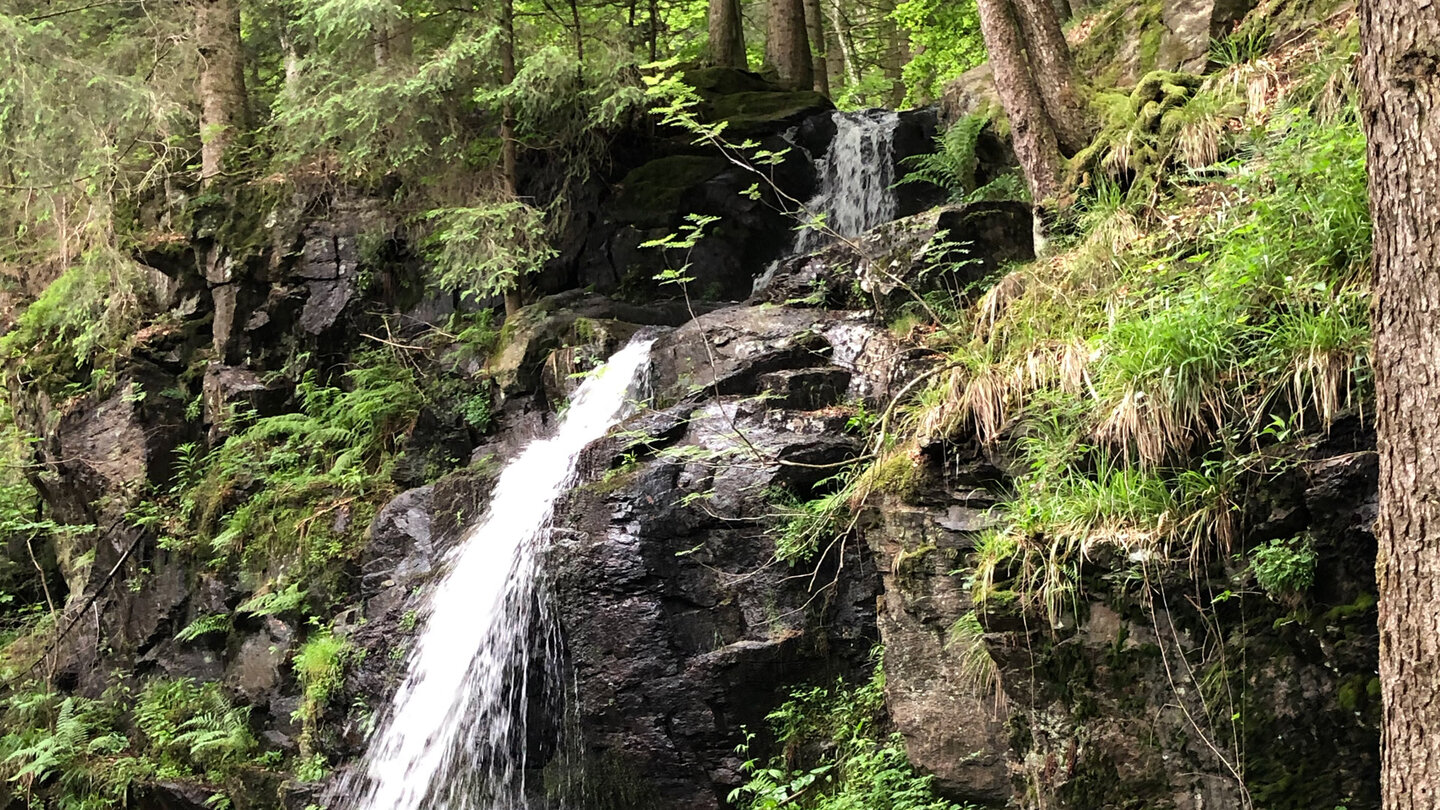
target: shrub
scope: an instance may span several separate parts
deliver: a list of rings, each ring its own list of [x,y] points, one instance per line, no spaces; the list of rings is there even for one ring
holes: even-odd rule
[[[1318,558],[1311,539],[1307,535],[1293,538],[1274,540],[1253,550],[1251,556],[1250,567],[1260,587],[1273,599],[1281,601],[1301,596],[1313,586]]]

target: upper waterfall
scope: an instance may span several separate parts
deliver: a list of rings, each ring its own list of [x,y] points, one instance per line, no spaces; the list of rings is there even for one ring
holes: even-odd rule
[[[894,166],[894,135],[899,122],[899,113],[889,110],[870,110],[854,112],[833,112],[836,132],[824,156],[816,162],[820,190],[805,206],[808,217],[824,216],[824,229],[803,229],[796,245],[796,253],[804,253],[819,247],[832,237],[853,238],[876,226],[893,220],[897,210],[897,199],[893,186],[896,181]]]
[[[526,706],[532,702],[530,667],[559,661],[558,632],[537,590],[540,554],[557,498],[572,486],[579,453],[616,423],[624,413],[632,384],[648,359],[652,340],[635,340],[582,382],[554,436],[533,441],[501,471],[487,514],[467,532],[448,561],[448,571],[431,593],[424,623],[408,661],[408,672],[359,766],[339,785],[338,805],[355,810],[492,810],[525,808]]]
[[[819,189],[798,214],[801,225],[790,250],[769,265],[753,284],[753,292],[766,289],[786,256],[809,253],[836,239],[851,239],[895,218],[898,208],[895,171],[894,136],[901,117],[896,111],[877,109],[862,111],[835,111],[831,113],[836,130],[826,152],[815,161]]]

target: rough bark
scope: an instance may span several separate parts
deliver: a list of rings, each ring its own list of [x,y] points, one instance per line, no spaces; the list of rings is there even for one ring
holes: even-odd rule
[[[997,92],[1011,125],[1015,151],[1026,177],[1033,199],[1039,204],[1058,191],[1061,161],[1057,140],[1038,88],[1026,62],[1021,37],[1009,0],[977,0],[982,33],[989,56]]]
[[[196,7],[196,38],[200,59],[199,91],[201,106],[201,181],[207,185],[228,171],[228,155],[237,137],[247,126],[246,94],[243,69],[239,4],[237,0],[198,0]]]
[[[1062,155],[1072,156],[1089,144],[1094,128],[1083,98],[1078,89],[1073,59],[1062,29],[1053,0],[1014,0],[1030,66],[1047,114],[1051,121]]]
[[[805,19],[803,0],[768,0],[766,59],[767,67],[775,71],[781,84],[794,88],[810,89],[814,81],[813,61],[810,54],[809,40]]]
[[[740,0],[710,0],[708,18],[709,48],[710,61],[718,66],[742,69],[747,69],[748,65],[744,39]]]
[[[1375,301],[1373,363],[1376,375],[1380,513],[1377,525],[1380,653],[1380,677],[1383,703],[1382,794],[1384,810],[1430,810],[1440,805],[1440,327],[1431,298],[1440,287],[1440,230],[1434,213],[1440,204],[1440,8],[1424,0],[1364,0],[1360,5],[1362,47],[1359,68],[1364,126],[1368,141],[1369,196],[1374,230]]]
[[[500,130],[503,180],[506,194],[511,198],[518,196],[518,162],[513,105],[507,100],[502,106],[502,112]],[[515,80],[516,68],[513,0],[504,0],[501,4],[501,49],[500,58],[503,84],[509,85]],[[518,280],[516,286],[504,293],[506,315],[513,315],[523,304]]]
[[[908,35],[894,20],[891,15],[893,3],[884,17],[884,22],[888,47],[884,63],[885,74],[890,81],[891,89],[888,100],[890,107],[898,109],[904,105],[906,90],[903,74],[904,67],[912,57]]]
[[[821,0],[802,0],[810,45],[813,56],[814,90],[828,96],[830,92],[828,69],[827,48]]]

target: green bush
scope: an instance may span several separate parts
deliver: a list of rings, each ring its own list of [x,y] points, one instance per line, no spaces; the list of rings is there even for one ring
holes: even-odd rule
[[[877,664],[873,677],[864,684],[852,687],[839,680],[831,687],[802,688],[792,692],[790,699],[768,715],[771,739],[781,752],[763,761],[751,754],[759,739],[751,732],[736,750],[746,760],[742,767],[748,781],[729,795],[728,801],[746,810],[771,810],[785,806],[810,810],[965,810],[969,807],[939,798],[932,789],[932,777],[919,775],[908,762],[901,736],[886,730],[883,669]]]
[[[1287,539],[1274,540],[1253,550],[1251,554],[1250,567],[1260,587],[1273,599],[1282,600],[1301,596],[1313,586],[1318,558],[1311,539],[1305,536]]]

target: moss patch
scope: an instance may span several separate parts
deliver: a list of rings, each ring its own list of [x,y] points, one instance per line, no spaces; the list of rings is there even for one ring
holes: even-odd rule
[[[631,171],[621,182],[621,190],[616,200],[613,215],[617,221],[641,228],[660,228],[672,226],[680,213],[681,205],[696,187],[720,173],[727,166],[724,158],[717,155],[676,155],[651,161]]]

